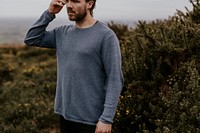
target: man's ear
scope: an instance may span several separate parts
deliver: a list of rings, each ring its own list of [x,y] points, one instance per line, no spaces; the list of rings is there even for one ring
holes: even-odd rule
[[[92,7],[94,3],[94,2],[95,1],[91,0],[88,2],[88,8],[92,8]]]

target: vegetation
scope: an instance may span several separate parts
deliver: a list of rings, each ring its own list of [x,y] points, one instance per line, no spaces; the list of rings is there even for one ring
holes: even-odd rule
[[[47,133],[55,131],[58,126],[58,119],[53,110],[54,98],[56,79],[56,64],[55,53],[53,50],[49,50],[37,48],[23,47],[17,48],[0,48],[1,53],[0,58],[0,66],[1,64],[0,72],[1,76],[0,81],[0,98],[1,102],[0,111],[1,116],[0,117],[0,132],[5,133],[38,133],[40,132]]]
[[[112,22],[108,24],[115,32],[119,38],[122,52],[123,62],[123,69],[125,80],[123,91],[121,95],[119,104],[113,126],[114,133],[200,133],[200,73],[200,0],[190,0],[194,10],[184,13],[178,10],[176,14],[166,20],[156,20],[151,22],[139,21],[136,27],[130,29],[127,25],[119,24]],[[0,132],[7,133],[50,133],[59,132],[58,127],[58,118],[53,112],[54,97],[56,82],[56,59],[54,50],[30,47],[20,47],[16,48],[0,48],[0,98],[1,102],[0,111]]]

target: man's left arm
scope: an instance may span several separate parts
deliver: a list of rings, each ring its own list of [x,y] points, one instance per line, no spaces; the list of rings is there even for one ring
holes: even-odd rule
[[[99,122],[101,122],[108,125],[106,126],[108,126],[112,124],[116,111],[119,99],[120,94],[123,86],[123,77],[121,65],[122,63],[120,47],[119,42],[115,34],[110,35],[112,36],[108,36],[108,37],[105,41],[102,50],[102,58],[104,66],[105,71],[107,76],[107,78],[105,86],[106,91],[106,95],[103,113],[102,114],[99,120]]]

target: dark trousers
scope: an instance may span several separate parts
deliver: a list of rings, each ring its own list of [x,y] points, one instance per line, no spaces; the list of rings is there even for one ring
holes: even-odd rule
[[[94,125],[90,125],[79,123],[66,120],[65,120],[63,116],[60,116],[60,129],[61,133],[95,133],[96,126]]]

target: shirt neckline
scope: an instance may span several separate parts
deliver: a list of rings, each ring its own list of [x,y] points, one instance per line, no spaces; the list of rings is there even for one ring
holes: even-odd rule
[[[85,30],[93,28],[99,21],[97,20],[94,24],[88,27],[84,28],[79,28],[74,25],[73,26],[75,30]]]

